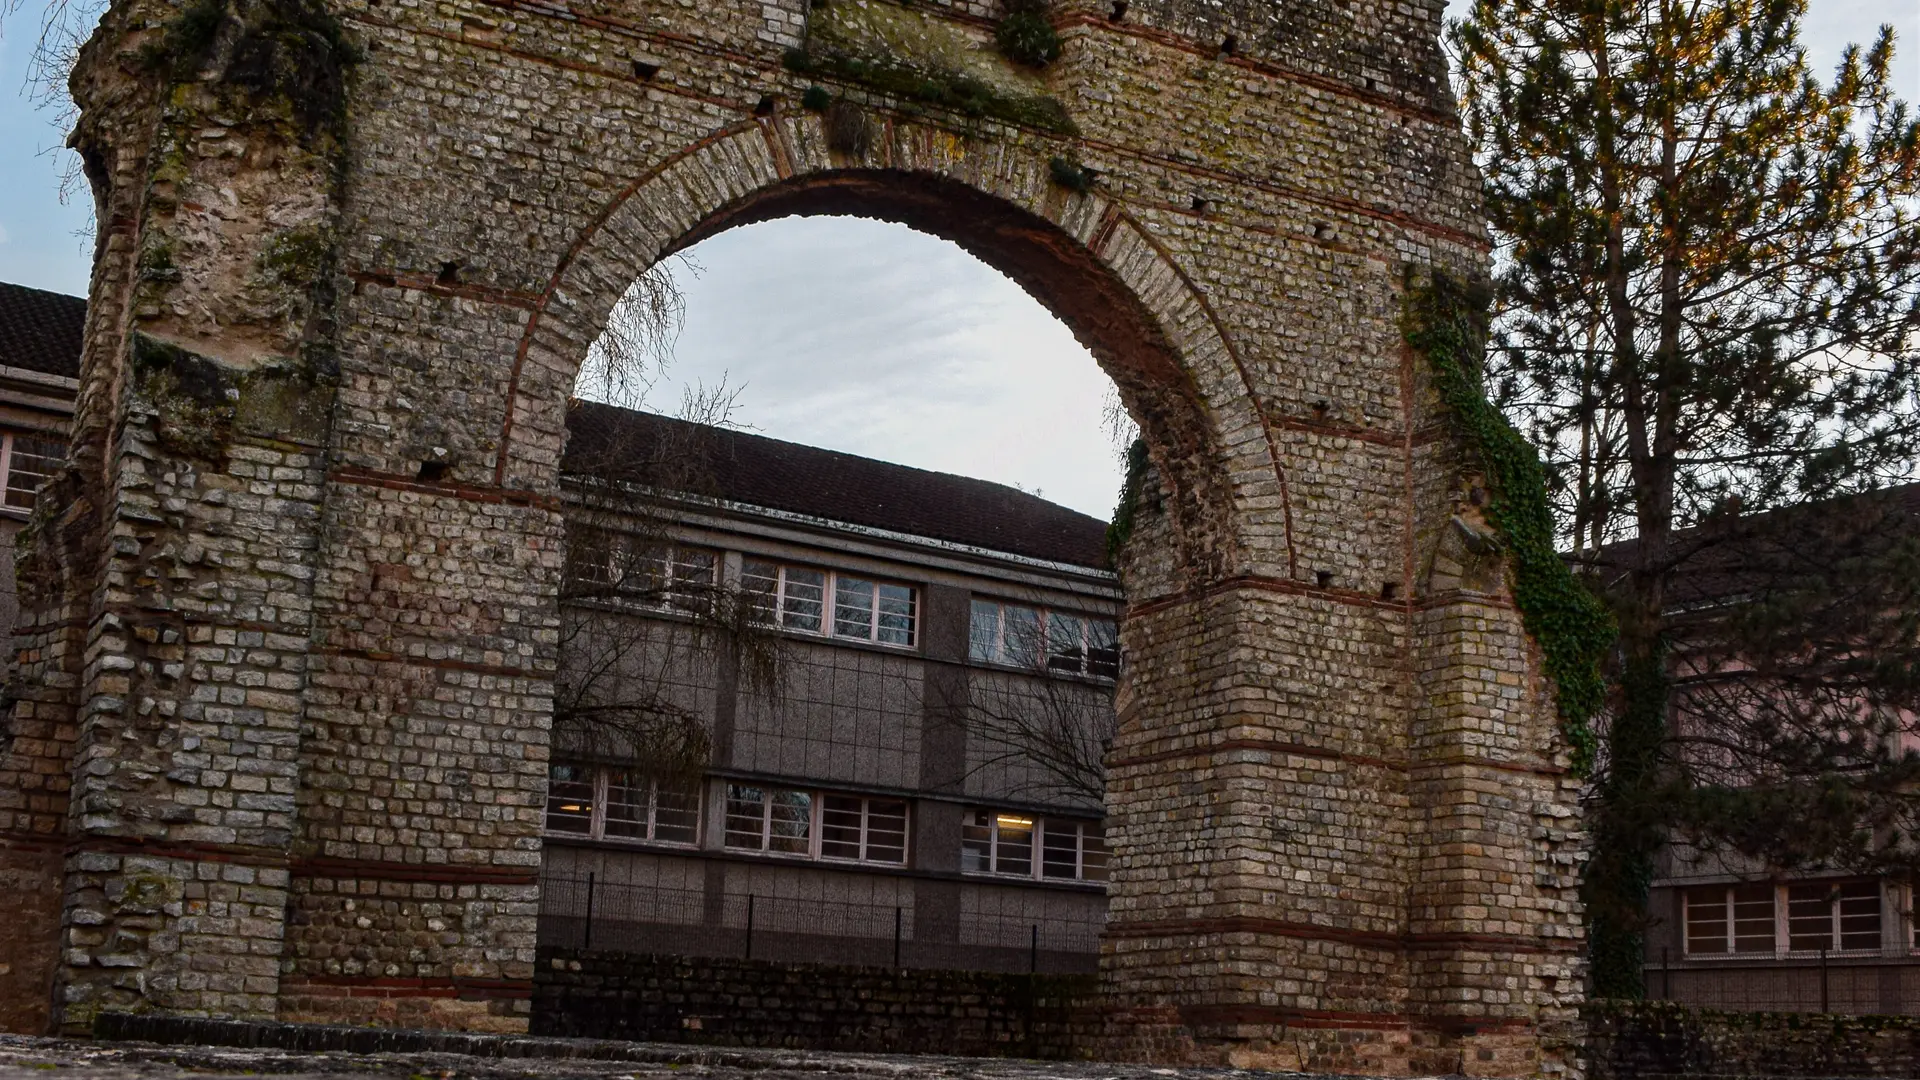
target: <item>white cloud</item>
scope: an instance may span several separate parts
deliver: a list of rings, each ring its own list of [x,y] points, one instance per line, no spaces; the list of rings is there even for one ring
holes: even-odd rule
[[[654,406],[670,412],[687,384],[726,381],[741,390],[734,419],[767,435],[905,464],[1018,485],[1097,517],[1109,516],[1120,482],[1120,464],[1100,424],[1108,380],[1070,331],[1013,282],[948,242],[889,223],[850,218],[799,218],[745,226],[709,239],[689,252],[703,270],[680,276],[689,314],[671,371],[648,398]]]

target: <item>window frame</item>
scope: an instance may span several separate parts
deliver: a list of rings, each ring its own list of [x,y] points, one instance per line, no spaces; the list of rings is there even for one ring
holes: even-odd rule
[[[1105,682],[1117,681],[1121,665],[1117,619],[1085,612],[974,595],[970,600],[968,626],[968,662],[1047,675],[1065,675]],[[1030,661],[1007,644],[1009,610],[1034,613],[1036,641]],[[1078,632],[1077,660],[1070,668],[1057,662],[1062,653],[1055,648],[1055,621],[1074,623]],[[992,654],[980,655],[981,636],[975,632],[984,608],[994,610]],[[1096,649],[1093,628],[1096,624],[1108,628],[1112,647]],[[1111,661],[1096,660],[1096,654],[1111,651]]]
[[[572,599],[616,603],[654,612],[688,611],[690,606],[682,583],[712,590],[720,584],[725,553],[718,549],[671,540],[652,541],[626,530],[590,524],[568,529],[564,574],[570,583],[581,583],[605,590]],[[636,570],[643,579],[660,582],[659,587],[635,588],[627,585]],[[616,560],[632,559],[630,573],[616,580],[613,571]],[[682,572],[697,565],[698,559],[705,559],[705,577]],[[597,557],[590,560],[581,556],[598,547]],[[593,577],[580,572],[587,568],[596,571]]]
[[[1765,883],[1741,882],[1683,887],[1680,891],[1682,907],[1680,920],[1682,956],[1688,959],[1736,959],[1806,957],[1824,952],[1828,955],[1878,955],[1884,951],[1889,909],[1883,883],[1875,879],[1837,878]],[[1765,889],[1770,905],[1768,949],[1741,949],[1737,916],[1738,893]],[[1826,946],[1795,947],[1795,938],[1807,936],[1794,927],[1809,917],[1794,913],[1795,894],[1812,890],[1825,890]],[[1875,940],[1871,946],[1843,947],[1845,939],[1843,902],[1862,899],[1861,893],[1870,891],[1874,902]],[[1695,916],[1708,892],[1718,894],[1712,905],[1720,907],[1720,919],[1702,921],[1721,924],[1723,949],[1709,952],[1696,947]],[[1850,888],[1856,895],[1845,895]]]
[[[981,806],[972,806],[965,809],[962,820],[961,867],[964,875],[1003,880],[1029,880],[1042,883],[1066,883],[1104,886],[1108,880],[1108,852],[1104,839],[1104,820],[1062,816]],[[1000,869],[1000,835],[1002,820],[1009,818],[1029,822],[1028,871],[1014,872]],[[1070,827],[1074,839],[1075,875],[1070,878],[1046,873],[1047,840],[1058,829],[1065,832]],[[986,869],[968,868],[969,828],[976,828],[971,819],[975,815],[985,815],[989,826]],[[1090,841],[1098,847],[1098,876],[1087,876]]]
[[[906,651],[917,651],[920,642],[921,588],[917,585],[886,577],[760,557],[743,552],[741,579],[742,589],[769,597],[758,616],[778,630],[828,640],[853,642]],[[796,572],[822,575],[818,630],[787,622],[789,573]],[[868,634],[864,637],[841,633],[839,614],[842,581],[871,586],[866,609]],[[907,608],[905,642],[888,640],[881,635],[886,618],[897,618],[899,613],[882,611],[889,589],[904,591]],[[752,573],[754,566],[773,569],[771,592],[753,583],[770,580],[764,575]]]
[[[620,844],[640,844],[668,846],[678,849],[698,849],[702,831],[703,785],[697,781],[690,785],[691,807],[690,840],[659,839],[660,825],[661,780],[659,776],[639,774],[646,783],[647,800],[644,836],[609,835],[606,830],[607,812],[612,776],[616,773],[635,775],[631,768],[573,761],[549,761],[547,801],[543,807],[542,834],[549,837],[583,839]],[[556,829],[550,825],[554,810],[553,771],[559,768],[577,768],[587,771],[591,799],[586,830]]]
[[[721,830],[721,848],[726,851],[749,856],[762,856],[789,860],[902,869],[909,867],[912,850],[912,800],[907,797],[732,780],[724,780],[721,796],[726,806]],[[732,843],[735,798],[733,793],[736,788],[757,790],[768,795],[780,791],[808,798],[808,833],[804,852],[776,850],[771,847],[774,798],[768,797],[761,800],[759,847],[744,847]],[[859,857],[824,854],[828,799],[853,799],[860,803]],[[900,804],[899,859],[875,858],[870,854],[873,812],[875,802]]]
[[[39,487],[52,477],[65,456],[65,434],[58,432],[9,427],[0,428],[0,508],[17,513],[30,513],[36,502]],[[15,473],[14,464],[17,441],[22,438],[45,443],[52,453],[48,455],[37,455],[51,464],[46,473],[28,473],[40,477],[35,485],[24,493],[25,504],[13,502]]]

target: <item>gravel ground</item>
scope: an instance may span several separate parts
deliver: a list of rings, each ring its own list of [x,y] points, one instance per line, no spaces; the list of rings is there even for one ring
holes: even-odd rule
[[[669,1077],[698,1077],[716,1080],[1154,1080],[1331,1080],[1302,1074],[988,1059],[846,1054],[626,1044],[621,1060],[531,1057],[495,1058],[433,1053],[354,1054],[85,1041],[0,1035],[0,1080],[176,1080],[205,1075],[266,1075],[278,1080],[317,1080],[352,1075],[412,1080],[642,1080]]]

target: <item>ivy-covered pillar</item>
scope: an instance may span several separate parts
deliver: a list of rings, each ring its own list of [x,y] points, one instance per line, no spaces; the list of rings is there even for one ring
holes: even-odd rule
[[[238,1017],[275,1015],[287,898],[324,457],[336,381],[332,337],[346,77],[357,55],[326,11],[311,0],[198,0],[185,6],[133,0],[114,4],[79,58],[72,85],[81,113],[74,139],[94,187],[101,229],[71,457],[50,498],[42,499],[26,572],[41,573],[19,678],[23,687],[64,688],[64,695],[28,692],[22,708],[51,723],[65,709],[69,789],[58,967],[51,979],[56,1026],[81,1032],[102,1009]]]

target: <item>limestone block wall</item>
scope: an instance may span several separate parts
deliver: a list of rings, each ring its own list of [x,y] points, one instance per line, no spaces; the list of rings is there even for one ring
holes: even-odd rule
[[[1579,846],[1550,694],[1498,573],[1468,573],[1442,550],[1449,516],[1470,511],[1471,471],[1402,339],[1401,296],[1408,273],[1479,268],[1487,250],[1437,48],[1441,4],[1058,3],[1063,53],[1044,73],[1015,73],[989,49],[996,5],[625,0],[564,9],[512,0],[228,0],[220,20],[185,20],[166,0],[119,0],[80,62],[78,136],[104,221],[70,467],[36,527],[21,695],[0,776],[6,869],[63,880],[60,945],[1,977],[7,997],[49,988],[60,1022],[76,1028],[104,1009],[519,1029],[527,1018],[562,553],[557,470],[573,373],[618,294],[662,253],[747,220],[826,211],[889,218],[956,240],[1033,291],[1093,349],[1142,427],[1153,459],[1126,566],[1128,684],[1111,764],[1115,914],[1102,983],[1116,1023],[1106,1053],[1337,1068],[1528,1074],[1562,1067],[1577,991],[1580,920],[1569,884]],[[1055,104],[953,108],[874,69],[944,54]],[[910,57],[832,53],[895,48],[815,31],[860,4],[885,6]],[[317,93],[297,96],[234,58],[286,47]],[[801,103],[814,85],[838,103],[830,120]]]

